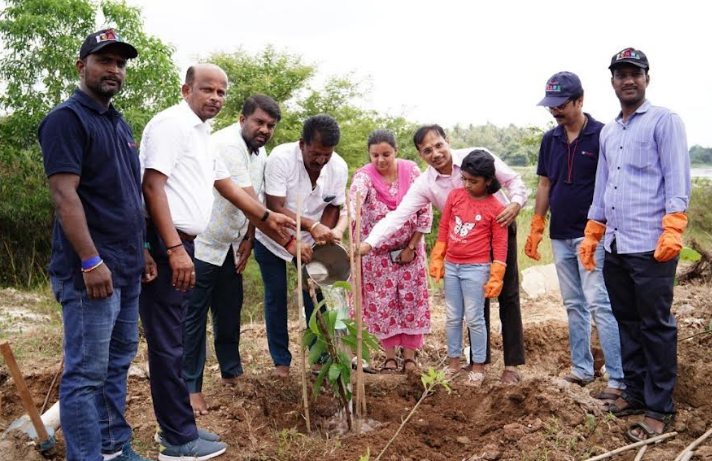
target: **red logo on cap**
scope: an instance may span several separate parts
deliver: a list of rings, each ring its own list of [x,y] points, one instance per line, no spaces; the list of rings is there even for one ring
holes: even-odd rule
[[[114,41],[118,40],[117,36],[114,32],[114,31],[110,29],[96,37],[97,43],[100,43],[106,41]]]

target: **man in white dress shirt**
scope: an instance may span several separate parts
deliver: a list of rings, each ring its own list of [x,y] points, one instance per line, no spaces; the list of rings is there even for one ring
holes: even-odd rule
[[[321,114],[308,118],[304,123],[301,137],[298,142],[283,144],[274,148],[267,162],[265,173],[265,194],[268,208],[292,218],[296,217],[297,194],[301,196],[302,209],[301,214],[302,240],[306,246],[328,244],[340,239],[345,223],[340,219],[340,208],[345,202],[345,190],[348,178],[348,168],[346,163],[334,150],[339,141],[340,133],[338,123],[331,116]],[[292,261],[292,255],[284,249],[294,247],[294,240],[282,245],[258,230],[255,246],[255,257],[260,266],[265,289],[264,308],[269,350],[275,365],[274,376],[283,378],[288,376],[291,359],[287,326],[287,291],[286,262]],[[314,306],[307,291],[303,293],[306,318],[310,319]],[[322,300],[320,291],[316,298]]]
[[[186,383],[182,376],[184,318],[195,279],[193,256],[193,241],[208,225],[213,202],[213,186],[225,198],[244,212],[257,225],[272,233],[278,239],[286,226],[294,226],[294,220],[278,213],[271,213],[229,179],[229,172],[210,146],[210,127],[207,121],[216,116],[223,106],[228,84],[225,72],[213,64],[200,64],[189,68],[182,90],[183,102],[156,115],[145,128],[141,149],[141,163],[144,171],[142,184],[147,214],[146,244],[158,267],[158,276],[154,282],[145,285],[140,295],[139,308],[147,342],[153,404],[159,428],[158,439],[160,443],[159,461],[203,461],[225,453],[226,447],[215,435],[197,429]]]

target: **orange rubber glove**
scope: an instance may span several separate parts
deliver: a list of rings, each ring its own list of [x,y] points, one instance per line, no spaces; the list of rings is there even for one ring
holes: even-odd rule
[[[542,240],[546,222],[546,218],[538,214],[534,214],[531,222],[530,233],[526,240],[525,249],[525,254],[532,259],[539,261],[541,257],[540,253],[538,251],[538,246],[541,241]]]
[[[592,272],[596,266],[595,257],[594,257],[597,245],[605,233],[606,227],[604,224],[589,219],[584,231],[584,239],[581,244],[578,251],[580,260],[585,269]]]
[[[659,237],[654,256],[655,260],[662,262],[667,262],[680,254],[682,247],[682,234],[687,225],[688,221],[685,213],[679,212],[665,215],[662,219],[663,232]]]
[[[434,247],[431,252],[430,259],[429,273],[431,277],[435,278],[437,284],[443,277],[444,275],[445,254],[446,256],[447,243],[442,241],[437,241]]]
[[[493,261],[490,270],[490,277],[488,281],[484,286],[485,296],[487,298],[493,298],[499,296],[502,290],[503,284],[503,279],[506,269],[506,264],[499,261]]]

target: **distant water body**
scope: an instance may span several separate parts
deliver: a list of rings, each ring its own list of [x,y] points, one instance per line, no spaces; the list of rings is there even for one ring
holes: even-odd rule
[[[691,176],[694,178],[701,178],[712,179],[712,167],[708,166],[704,166],[706,167],[695,167],[691,168]]]

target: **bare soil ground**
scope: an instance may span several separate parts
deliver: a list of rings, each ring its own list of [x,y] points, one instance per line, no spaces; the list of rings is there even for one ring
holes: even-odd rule
[[[560,378],[570,367],[565,311],[558,298],[551,296],[534,300],[522,299],[527,357],[527,364],[521,368],[524,380],[517,386],[506,386],[498,382],[503,367],[496,307],[493,311],[493,364],[489,367],[483,388],[472,389],[455,380],[450,394],[441,388],[427,398],[382,459],[391,461],[490,460],[581,460],[629,444],[624,435],[626,427],[641,416],[618,419],[601,411],[600,403],[591,397],[606,386],[603,378],[583,389]],[[214,358],[209,363],[204,391],[211,413],[198,419],[199,425],[220,434],[230,447],[221,460],[314,460],[355,461],[370,451],[373,461],[419,398],[423,390],[419,375],[366,375],[366,390],[370,431],[359,434],[338,435],[338,406],[327,390],[311,403],[312,434],[308,436],[303,416],[298,356],[290,378],[282,382],[269,377],[271,366],[263,324],[254,323],[243,326],[242,351],[246,373],[234,388],[222,385]],[[707,329],[712,317],[712,291],[708,285],[677,286],[673,308],[679,321],[679,376],[675,394],[678,411],[675,429],[680,435],[648,450],[644,460],[673,460],[677,453],[712,425],[712,387],[708,384],[712,371],[712,333],[686,338]],[[28,326],[18,328],[16,315],[12,331],[4,330],[4,336],[22,348],[20,365],[37,407],[41,407],[60,362],[57,344],[61,344],[61,329],[32,328],[34,320],[27,315]],[[128,418],[134,428],[134,446],[141,454],[156,460],[155,427],[148,380],[142,371],[146,369],[145,343],[141,345],[129,383]],[[433,300],[434,331],[418,358],[421,368],[442,368],[446,355],[442,300],[436,296]],[[24,412],[4,363],[0,367],[0,432]],[[27,439],[10,438],[0,443],[0,460],[42,460]],[[32,314],[32,302],[6,290],[0,292],[0,310],[14,312],[25,309]],[[291,323],[292,350],[296,352],[301,322]],[[710,441],[693,458],[712,460]],[[633,461],[635,450],[614,459]],[[57,436],[60,454],[64,451],[61,429]],[[57,398],[56,386],[49,398],[50,406]],[[34,352],[34,348],[45,347],[45,353]]]

